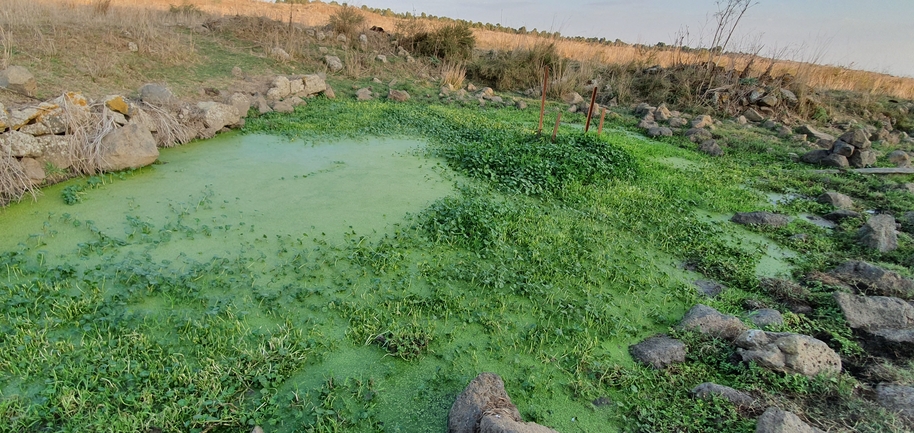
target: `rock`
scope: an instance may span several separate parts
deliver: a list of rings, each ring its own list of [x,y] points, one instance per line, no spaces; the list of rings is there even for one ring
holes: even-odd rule
[[[850,166],[849,162],[847,158],[841,155],[835,154],[828,155],[820,161],[820,165],[842,169],[848,168]]]
[[[367,45],[368,41],[367,35],[363,34],[360,34],[359,37],[359,41],[362,46]]]
[[[42,151],[42,156],[36,159],[41,163],[42,168],[49,163],[55,168],[65,170],[71,167],[73,162],[73,157],[70,150],[70,136],[54,135],[48,135],[36,138]]]
[[[742,213],[738,213],[733,216],[730,221],[743,225],[759,225],[773,227],[782,227],[787,225],[790,220],[788,216],[762,211],[755,211],[757,212]]]
[[[749,108],[743,112],[743,116],[744,116],[746,120],[753,122],[761,122],[765,120],[765,117],[761,115],[758,111],[752,108]]]
[[[662,104],[654,110],[653,115],[656,121],[661,122],[667,121],[674,116],[672,114],[665,104]]]
[[[32,97],[36,96],[37,90],[37,82],[33,75],[25,67],[13,65],[0,72],[0,86],[21,94]]]
[[[238,79],[242,79],[244,78],[244,74],[241,68],[237,66],[234,66],[231,71],[231,74],[233,78]]]
[[[344,34],[340,33],[336,38],[338,42],[344,43],[348,42],[348,37]]]
[[[270,55],[276,59],[282,61],[292,61],[292,56],[281,47],[273,47],[270,52]]]
[[[652,127],[647,130],[646,135],[653,138],[662,136],[665,137],[670,137],[674,134],[671,129],[666,127],[662,127],[656,126],[658,127]]]
[[[692,128],[686,131],[685,135],[691,142],[696,143],[700,143],[713,138],[711,132],[706,129],[702,128]]]
[[[235,92],[227,100],[227,104],[235,108],[236,112],[242,117],[247,117],[247,116],[252,104],[251,98],[247,95],[240,93]]]
[[[751,322],[756,326],[763,329],[769,327],[783,325],[784,322],[782,314],[776,310],[768,308],[764,308],[751,312],[748,317]]]
[[[723,151],[717,143],[716,140],[711,139],[709,140],[704,140],[699,147],[700,151],[707,154],[711,156],[719,156],[723,155]]]
[[[296,107],[303,106],[307,104],[303,99],[297,96],[293,96],[283,101],[289,103],[292,107]]]
[[[128,115],[130,110],[129,104],[124,100],[122,96],[118,95],[110,95],[105,98],[105,106],[109,109],[113,111],[124,115]]]
[[[554,430],[531,422],[523,422],[512,419],[510,415],[503,414],[499,409],[485,415],[480,422],[479,427],[479,433],[559,433]]]
[[[865,331],[867,338],[863,339],[863,344],[868,353],[875,355],[898,359],[909,359],[914,356],[914,328],[900,329],[895,329],[887,328],[870,331]]]
[[[659,128],[659,124],[655,121],[652,115],[646,115],[639,123],[637,126],[640,128],[648,130],[654,128]],[[577,105],[572,105],[568,111],[577,112]]]
[[[264,433],[264,431],[261,426],[255,426],[250,433]]]
[[[644,116],[648,114],[652,114],[657,108],[652,106],[646,103],[640,103],[634,108],[633,113],[637,116]],[[581,98],[581,102],[583,102],[583,98]]]
[[[327,88],[321,93],[327,98],[330,99],[334,99],[336,98],[335,91],[328,84]]]
[[[254,98],[253,104],[257,107],[259,114],[264,114],[274,111],[269,105],[266,99],[263,95],[258,93]]]
[[[196,107],[202,111],[204,124],[209,130],[215,133],[225,127],[230,127],[239,124],[242,118],[234,106],[215,102],[199,102]]]
[[[415,58],[410,55],[407,55],[406,58],[406,62],[409,63],[414,63],[416,62]]]
[[[818,164],[832,153],[828,150],[822,149],[817,149],[809,152],[800,157],[800,161],[810,164]]]
[[[142,86],[139,91],[140,93],[140,98],[143,102],[154,105],[163,106],[170,105],[175,102],[175,98],[171,91],[166,87],[162,85],[151,83],[149,83]]]
[[[846,219],[853,218],[859,218],[863,215],[857,212],[849,210],[839,209],[824,216],[824,218],[830,221],[836,222],[840,222]]]
[[[159,155],[155,140],[150,131],[136,122],[131,122],[123,127],[113,130],[102,138],[100,149],[100,158],[99,169],[103,171],[115,171],[146,166],[155,162]]]
[[[41,122],[36,122],[34,123],[28,124],[19,128],[19,132],[20,132],[37,137],[45,135],[48,135],[52,133],[49,127]]]
[[[469,383],[467,387],[463,390],[451,407],[448,417],[448,433],[476,433],[480,422],[487,411],[499,410],[501,415],[515,421],[521,421],[522,419],[519,412],[510,399],[504,388],[504,383],[498,375],[491,373],[481,373]]]
[[[680,328],[686,330],[696,330],[703,334],[707,334],[716,337],[732,341],[748,328],[735,316],[725,315],[710,307],[702,304],[697,304],[688,311],[679,324]]]
[[[887,158],[889,162],[893,164],[898,167],[911,167],[911,160],[909,154],[906,152],[901,150],[897,150],[890,153]]]
[[[876,391],[876,400],[878,404],[891,411],[899,414],[910,419],[914,419],[914,387],[882,383],[877,386]]]
[[[685,344],[678,340],[669,337],[665,335],[658,335],[647,339],[635,345],[629,346],[629,351],[633,358],[656,369],[664,369],[671,365],[685,362],[686,348]]]
[[[278,101],[288,97],[292,94],[292,84],[288,77],[282,76],[275,76],[269,89],[266,94],[267,99],[274,101]],[[299,79],[299,87],[303,87]]]
[[[388,60],[386,56],[381,54],[378,54],[375,59],[380,62],[383,63],[388,63]]]
[[[849,210],[853,208],[853,200],[849,196],[835,192],[825,192],[817,198],[817,202],[819,203],[831,205],[836,208],[841,209]]]
[[[33,185],[41,184],[46,178],[46,174],[41,163],[35,159],[31,158],[22,158],[20,161],[20,165],[23,172]]]
[[[847,158],[849,165],[856,168],[862,168],[871,166],[875,164],[877,160],[877,152],[870,150],[857,150],[854,154]]]
[[[304,83],[302,79],[297,77],[288,77],[288,92],[286,96],[307,96],[303,92],[305,88]]]
[[[286,114],[293,113],[295,108],[290,100],[284,100],[283,101],[279,101],[274,104],[272,108],[273,111]]]
[[[135,52],[134,53],[139,51],[139,47],[138,46],[135,42],[131,41],[129,42],[128,43],[128,51],[133,52]]]
[[[373,98],[371,89],[366,88],[362,88],[356,91],[356,96],[358,101],[363,101],[370,100]]]
[[[567,104],[571,105],[575,105],[580,104],[584,102],[584,100],[582,96],[576,92],[570,92],[562,95],[562,100]]]
[[[832,144],[831,149],[831,153],[837,154],[842,156],[849,157],[853,155],[856,149],[855,147],[840,140],[837,140]]]
[[[860,244],[883,253],[895,250],[898,246],[897,244],[896,223],[893,216],[885,214],[881,214],[872,217],[857,231],[857,237]]]
[[[390,89],[387,97],[389,101],[390,100],[398,102],[405,102],[410,99],[410,95],[406,91],[400,90]]]
[[[691,123],[692,128],[705,128],[713,126],[714,122],[710,115],[701,115],[693,119]]]
[[[526,102],[522,100],[517,100],[515,103],[515,108],[519,110],[525,110],[528,106]]]
[[[726,289],[726,286],[714,281],[702,280],[697,280],[692,283],[699,289],[702,294],[710,298],[715,298]]]
[[[343,64],[339,57],[330,55],[326,55],[324,58],[324,61],[327,65],[329,70],[334,73],[343,70]]]
[[[828,374],[838,374],[841,370],[841,359],[834,351],[823,342],[810,336],[790,333],[773,333],[756,330],[747,330],[738,336],[734,342],[739,348],[737,352],[745,362],[754,362],[760,366],[772,370],[792,374],[800,374],[811,377],[821,373]]]
[[[14,130],[19,130],[36,119],[42,114],[42,110],[35,106],[29,107],[18,110],[14,109],[10,110],[7,120],[9,129]]]
[[[324,32],[320,31],[317,31],[315,35],[315,36],[318,41],[322,41],[327,38],[327,36]]]
[[[804,422],[795,414],[773,407],[769,407],[758,419],[755,433],[825,433],[820,430],[810,426]]]
[[[808,136],[814,137],[818,140],[827,140],[830,142],[835,142],[835,137],[831,135],[821,132],[808,125],[804,125],[798,128],[797,132],[801,134],[805,134]]]
[[[833,297],[844,314],[849,326],[854,329],[869,330],[914,328],[914,306],[899,298],[880,296],[862,296],[839,292],[835,292]]]
[[[0,134],[0,148],[6,153],[13,157],[28,157],[33,158],[42,156],[42,149],[38,140],[34,136],[15,130],[11,130],[3,134]]]
[[[838,139],[849,144],[859,149],[869,149],[871,145],[868,135],[863,129],[857,129],[848,131],[841,135]]]
[[[710,400],[715,397],[721,398],[728,401],[733,404],[739,406],[751,406],[754,402],[754,398],[748,394],[737,390],[733,388],[716,384],[709,382],[705,382],[693,388],[690,392],[694,397],[702,399]]]
[[[684,126],[688,124],[688,121],[681,117],[673,117],[669,119],[668,123],[671,128],[679,128]]]
[[[470,83],[468,83],[465,90],[468,92],[476,92],[478,89],[474,84]],[[580,100],[583,101],[583,98]]]
[[[785,88],[780,89],[781,96],[787,103],[788,105],[792,106],[796,106],[799,102],[799,101],[795,93]]]
[[[778,98],[774,95],[770,93],[758,100],[758,105],[765,107],[773,107],[777,106],[778,102]]]
[[[914,299],[914,280],[906,278],[895,272],[886,270],[865,262],[852,260],[841,265],[832,271],[831,275],[865,293],[874,295],[898,297],[904,299]]]

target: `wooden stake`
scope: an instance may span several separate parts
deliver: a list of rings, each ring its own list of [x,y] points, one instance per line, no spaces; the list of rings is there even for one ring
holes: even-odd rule
[[[588,111],[587,116],[585,127],[585,133],[589,132],[589,128],[593,114],[593,110],[597,93],[597,86],[594,86],[590,103]]]
[[[542,91],[541,109],[538,129],[537,134],[541,135],[543,127],[544,120],[545,106],[546,101],[547,85],[548,82],[549,70],[547,66],[544,71],[544,77]]]
[[[602,133],[604,123],[606,112],[606,108],[602,108],[601,111],[601,118],[599,124],[598,131],[598,135],[601,135]]]
[[[563,113],[559,112],[556,120],[552,136],[552,142],[554,143],[556,139],[557,135],[557,132],[559,127],[562,114]]]

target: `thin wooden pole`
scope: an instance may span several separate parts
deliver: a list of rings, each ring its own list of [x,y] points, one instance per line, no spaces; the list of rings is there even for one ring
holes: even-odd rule
[[[560,111],[557,116],[552,136],[552,142],[555,142],[557,135],[558,129],[559,127],[562,114]]]
[[[541,109],[538,129],[537,134],[541,135],[543,127],[544,120],[545,106],[546,100],[547,86],[549,73],[549,69],[547,66],[544,71],[544,77],[542,91]]]
[[[585,133],[589,132],[589,128],[593,114],[593,110],[597,93],[597,86],[594,86],[590,103],[588,111],[587,116],[585,127]]]
[[[598,135],[601,135],[602,133],[604,123],[606,112],[606,108],[602,108],[601,111],[601,116],[598,128]]]

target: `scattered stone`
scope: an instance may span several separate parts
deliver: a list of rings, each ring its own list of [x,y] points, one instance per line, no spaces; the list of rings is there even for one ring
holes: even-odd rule
[[[654,128],[659,128],[659,124],[655,121],[652,115],[646,115],[639,123],[637,127],[648,130]],[[568,108],[572,109],[573,108],[572,112],[576,112],[578,108],[577,104],[572,106]]]
[[[244,78],[244,74],[241,68],[237,66],[234,66],[231,71],[231,75],[236,79],[242,79]]]
[[[528,106],[526,102],[522,100],[517,100],[515,103],[515,108],[519,110],[525,110]]]
[[[252,103],[251,98],[245,94],[235,92],[227,100],[228,105],[232,105],[240,116],[241,117],[246,117],[251,107]]]
[[[744,111],[743,115],[746,120],[753,122],[761,122],[765,120],[765,117],[761,115],[758,111],[752,108],[748,108],[748,109]]]
[[[699,145],[699,150],[702,152],[715,157],[723,155],[723,151],[719,145],[717,144],[716,140],[710,139],[711,140],[706,140]]]
[[[696,143],[700,143],[710,139],[713,137],[710,131],[706,129],[702,128],[694,128],[694,127],[686,131],[685,135],[691,142]]]
[[[359,41],[362,46],[363,46],[367,45],[368,41],[367,35],[363,34],[360,34],[359,37]]]
[[[335,91],[328,85],[324,91],[322,93],[326,98],[330,99],[334,99],[336,98]]]
[[[716,397],[724,399],[737,406],[751,406],[754,402],[754,398],[748,394],[737,390],[733,388],[709,382],[705,382],[693,388],[690,392],[695,398],[710,400]]]
[[[271,109],[276,112],[281,113],[289,114],[294,112],[294,107],[291,102],[286,100],[276,102]]]
[[[804,422],[795,414],[773,407],[769,407],[758,419],[755,433],[825,433],[820,430],[809,425]]]
[[[886,270],[866,262],[853,260],[845,263],[833,270],[830,274],[845,283],[856,288],[862,292],[873,295],[899,297],[905,299],[914,299],[914,280],[906,278],[895,272]]]
[[[823,342],[810,336],[790,333],[774,333],[752,329],[742,333],[733,341],[739,348],[737,352],[745,362],[754,362],[760,366],[772,370],[792,374],[800,374],[811,377],[821,373],[830,374],[838,374],[841,370],[841,359],[834,351]]]
[[[822,149],[818,149],[809,152],[800,157],[800,161],[810,164],[819,164],[832,153],[828,150]]]
[[[343,68],[343,64],[339,57],[330,55],[326,55],[324,58],[324,61],[327,65],[329,70],[333,73],[340,72]]]
[[[880,405],[889,410],[898,413],[906,418],[914,419],[914,387],[882,383],[877,386],[876,391],[876,400]]]
[[[807,125],[802,125],[804,126],[799,127],[797,131],[798,133],[805,134],[808,136],[814,137],[818,140],[826,140],[830,142],[834,142],[836,138],[832,135],[821,132],[817,130],[811,126]]]
[[[326,39],[327,37],[327,36],[324,32],[320,31],[317,31],[315,35],[315,36],[318,41],[322,41]]]
[[[653,113],[657,108],[652,106],[646,103],[640,103],[634,108],[633,113],[637,116],[645,116]],[[583,97],[581,100],[583,101]]]
[[[497,409],[505,416],[516,421],[520,421],[521,417],[519,412],[504,389],[504,382],[499,376],[493,373],[481,373],[469,383],[457,398],[451,408],[448,417],[448,433],[474,433],[478,432],[477,428],[485,413]]]
[[[281,47],[273,47],[270,52],[271,56],[281,61],[291,61],[293,57]]]
[[[855,147],[840,140],[834,142],[831,148],[832,153],[844,156],[849,157],[853,155],[856,149]]]
[[[899,298],[882,296],[863,296],[837,292],[833,296],[843,313],[850,327],[854,329],[868,330],[891,329],[904,329],[914,327],[914,306]]]
[[[356,91],[356,96],[358,101],[365,101],[370,100],[373,98],[373,94],[371,90],[367,88],[362,88]]]
[[[470,83],[468,83],[465,90],[468,92],[476,92],[478,89],[474,84]],[[582,101],[584,100],[582,99],[581,99]]]
[[[129,114],[130,107],[128,103],[124,100],[122,96],[118,95],[110,95],[105,98],[105,106],[109,109],[115,112],[125,115]]]
[[[757,212],[740,213],[736,213],[731,219],[732,222],[743,225],[759,225],[773,227],[782,227],[787,225],[790,220],[788,216],[762,211],[755,211]]]
[[[765,107],[773,107],[777,106],[778,102],[778,98],[774,95],[770,93],[758,100],[758,105]]]
[[[911,167],[911,160],[909,154],[906,152],[901,150],[897,150],[890,153],[887,157],[888,161],[898,167]]]
[[[155,139],[149,130],[135,122],[131,122],[126,125],[112,131],[101,139],[99,169],[103,171],[116,171],[147,166],[153,163],[158,158],[159,154]]]
[[[831,205],[839,209],[849,210],[853,208],[853,200],[848,196],[840,193],[834,192],[825,192],[817,198],[817,202]]]
[[[792,106],[796,106],[799,102],[799,101],[795,93],[785,88],[780,89],[781,96],[787,103],[788,105]]]
[[[691,124],[693,128],[705,128],[713,126],[714,122],[710,115],[701,115],[693,119]]]
[[[388,59],[387,59],[386,55],[378,54],[375,59],[375,60],[385,64],[388,63]]]
[[[208,131],[214,134],[223,128],[238,125],[241,121],[241,117],[237,110],[233,106],[216,102],[200,102],[196,105],[203,113],[203,121]]]
[[[897,244],[896,223],[893,216],[886,214],[881,214],[872,217],[858,230],[857,237],[860,244],[883,253],[895,250],[898,246]]]
[[[20,161],[21,168],[26,176],[34,186],[40,184],[46,179],[46,174],[41,163],[35,159],[31,158],[22,158]]]
[[[877,152],[870,150],[856,150],[854,154],[847,158],[849,165],[855,168],[862,168],[872,166],[876,164],[877,158]]]
[[[303,99],[297,96],[293,96],[283,101],[288,103],[290,104],[294,107],[303,106],[307,104]]]
[[[688,121],[681,117],[673,117],[668,120],[668,125],[672,128],[680,128],[687,125]]]
[[[298,96],[307,96],[309,97],[326,91],[327,85],[324,79],[320,75],[312,74],[310,75],[306,75],[301,78],[302,85],[302,89],[298,92]]]
[[[669,337],[665,335],[658,335],[647,339],[635,345],[630,346],[629,350],[633,358],[656,369],[664,369],[671,365],[685,362],[686,348],[685,344],[678,340]]]
[[[269,105],[266,99],[263,95],[258,93],[255,97],[253,102],[256,106],[260,115],[272,112],[273,110]]]
[[[697,330],[701,333],[732,341],[748,328],[737,317],[730,315],[724,315],[713,308],[702,304],[697,304],[689,310],[683,318],[679,325],[680,329],[691,330]]]
[[[659,122],[669,121],[668,120],[673,117],[672,114],[665,104],[662,104],[656,108],[653,113],[653,117]]]
[[[783,325],[784,321],[782,314],[777,310],[768,308],[764,308],[751,312],[748,317],[751,322],[758,327],[763,329],[769,327]]]
[[[21,94],[32,97],[36,96],[37,88],[37,82],[33,75],[26,68],[21,66],[12,65],[0,72],[0,86]]]
[[[406,91],[400,90],[390,89],[387,98],[390,100],[398,102],[405,102],[410,99],[410,95]]]
[[[710,298],[715,298],[726,289],[726,286],[714,281],[704,280],[696,280],[693,284],[698,288],[701,293]]]
[[[654,138],[662,136],[665,137],[673,137],[673,132],[670,128],[657,126],[656,127],[652,127],[647,130],[646,134],[650,137]]]
[[[576,92],[570,92],[563,95],[562,94],[562,98],[565,103],[571,105],[575,105],[580,104],[584,102],[584,100],[582,96]]]
[[[842,169],[848,168],[850,165],[848,159],[844,156],[836,154],[829,154],[819,162],[822,166],[833,167],[837,168]]]
[[[129,43],[128,41],[128,49],[130,52],[134,52],[134,53],[139,51],[139,49],[138,45],[134,42],[130,41]]]
[[[140,99],[144,102],[149,104],[161,106],[170,105],[175,101],[174,95],[172,93],[168,88],[162,85],[151,83],[143,85],[140,89]]]
[[[841,135],[838,139],[849,144],[853,146],[858,149],[869,149],[871,145],[868,135],[863,129],[857,129],[848,131]]]

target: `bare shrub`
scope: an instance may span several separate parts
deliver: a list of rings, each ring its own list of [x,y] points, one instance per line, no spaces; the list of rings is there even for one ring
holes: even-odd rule
[[[352,36],[359,30],[361,25],[365,22],[365,16],[356,8],[345,4],[329,17],[328,26],[336,32]]]
[[[32,185],[18,161],[10,155],[6,153],[0,153],[0,206],[4,205],[12,201],[19,201],[25,194],[31,194],[33,198],[37,196],[37,191]]]
[[[465,60],[470,58],[476,45],[476,40],[473,32],[466,23],[456,23],[443,26],[431,32],[422,32],[417,34],[407,42],[417,52],[423,55],[452,60]]]

